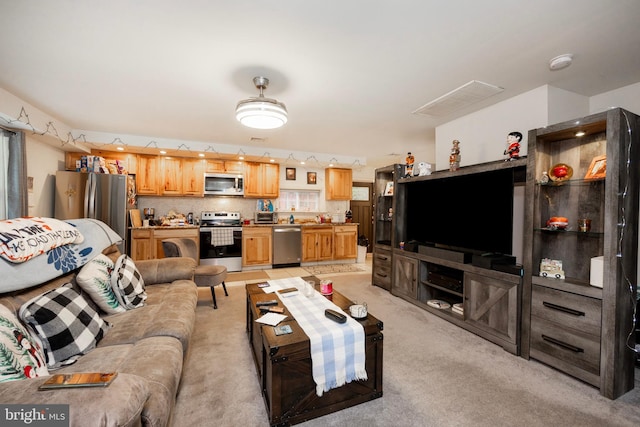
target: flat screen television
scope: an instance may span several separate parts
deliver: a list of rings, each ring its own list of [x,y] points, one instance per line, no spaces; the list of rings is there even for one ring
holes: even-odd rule
[[[513,167],[491,171],[406,183],[407,198],[406,229],[407,241],[442,248],[474,253],[489,253],[512,254],[513,224],[514,174]]]

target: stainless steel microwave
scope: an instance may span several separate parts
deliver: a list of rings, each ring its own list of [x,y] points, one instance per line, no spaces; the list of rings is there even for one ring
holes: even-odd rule
[[[204,194],[208,195],[244,196],[244,179],[243,175],[239,174],[215,173],[204,173]]]

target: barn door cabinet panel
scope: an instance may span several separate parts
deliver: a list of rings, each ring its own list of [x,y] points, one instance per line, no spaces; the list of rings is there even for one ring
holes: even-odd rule
[[[415,301],[417,297],[418,265],[418,260],[410,257],[399,255],[395,255],[393,259],[393,271],[392,294]]]
[[[539,360],[597,387],[602,395],[614,399],[633,389],[635,365],[633,320],[637,290],[638,204],[640,148],[640,121],[639,116],[617,107],[605,112],[529,131],[524,234],[524,265],[529,274],[524,276],[522,324],[522,356]],[[592,278],[591,264],[594,257],[602,257],[602,276]],[[558,228],[546,223],[554,216],[566,217],[569,222],[567,228]],[[581,217],[591,219],[590,229],[579,229],[578,221]],[[562,261],[561,267],[551,269],[542,262],[547,259]],[[600,283],[600,287],[592,286],[592,279]],[[544,171],[552,180],[542,179]]]

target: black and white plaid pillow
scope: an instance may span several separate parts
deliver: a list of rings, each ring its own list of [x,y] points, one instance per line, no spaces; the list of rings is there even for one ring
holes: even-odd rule
[[[110,325],[100,317],[98,313],[71,284],[69,283],[47,292],[27,302],[20,308],[19,316],[37,335],[42,344],[48,367],[54,369],[67,364],[73,363],[79,356],[92,350],[105,335]]]
[[[111,286],[120,304],[127,309],[134,309],[144,306],[147,296],[144,281],[133,260],[128,256],[124,254],[117,259],[111,279]]]

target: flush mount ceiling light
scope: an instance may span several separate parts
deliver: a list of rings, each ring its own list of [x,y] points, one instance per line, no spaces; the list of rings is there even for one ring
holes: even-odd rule
[[[261,91],[258,97],[246,99],[238,102],[236,109],[236,117],[239,122],[245,126],[257,129],[273,129],[278,128],[287,123],[287,111],[285,105],[277,100],[264,97],[263,90],[267,88],[269,81],[266,77],[255,77],[253,80],[255,86]]]
[[[549,62],[549,66],[550,70],[554,71],[558,70],[563,69],[571,65],[573,56],[572,54],[565,54],[552,58]]]

